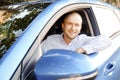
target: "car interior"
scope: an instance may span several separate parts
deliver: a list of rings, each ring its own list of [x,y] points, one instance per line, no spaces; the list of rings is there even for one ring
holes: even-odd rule
[[[62,29],[61,25],[63,18],[63,16],[59,18],[51,28],[48,32],[43,40],[47,38],[47,36],[55,34],[61,34],[62,33]],[[87,20],[85,16],[86,16],[84,12],[85,11],[77,11],[82,17],[83,21],[82,28],[80,34],[87,34],[85,35],[91,36],[91,34]]]

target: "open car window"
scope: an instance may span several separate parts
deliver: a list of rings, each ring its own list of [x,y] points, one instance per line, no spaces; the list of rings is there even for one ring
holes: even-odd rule
[[[82,16],[83,21],[82,28],[80,34],[85,34],[89,36],[93,36],[92,35],[93,32],[89,29],[92,29],[91,26],[90,22],[89,24],[90,20],[88,17],[88,15],[86,9],[82,10],[78,10],[77,12]],[[47,33],[44,39],[48,38],[47,37],[47,36],[55,34],[61,34],[63,32],[62,29],[61,22],[62,24],[63,18],[63,14],[53,25],[49,31]]]

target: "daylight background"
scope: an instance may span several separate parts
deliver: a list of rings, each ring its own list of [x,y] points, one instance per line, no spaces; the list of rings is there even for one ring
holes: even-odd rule
[[[11,4],[22,2],[35,1],[43,1],[43,2],[47,0],[45,0],[0,0],[0,6]],[[120,8],[120,0],[99,0],[101,1],[109,3],[116,6]],[[48,0],[49,1],[56,1],[54,0]]]
[[[109,3],[116,6],[120,8],[120,0],[99,0],[101,1]]]

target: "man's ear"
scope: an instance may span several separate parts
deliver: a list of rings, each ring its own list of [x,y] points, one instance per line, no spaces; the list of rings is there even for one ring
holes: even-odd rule
[[[64,27],[64,23],[62,23],[62,29]]]
[[[64,23],[61,24],[62,28],[62,31],[64,31]]]

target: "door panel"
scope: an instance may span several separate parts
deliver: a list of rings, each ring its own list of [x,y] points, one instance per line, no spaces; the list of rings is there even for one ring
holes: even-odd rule
[[[120,46],[111,57],[102,65],[98,71],[98,74],[95,80],[119,80],[120,78],[120,73],[119,75],[120,69]]]

